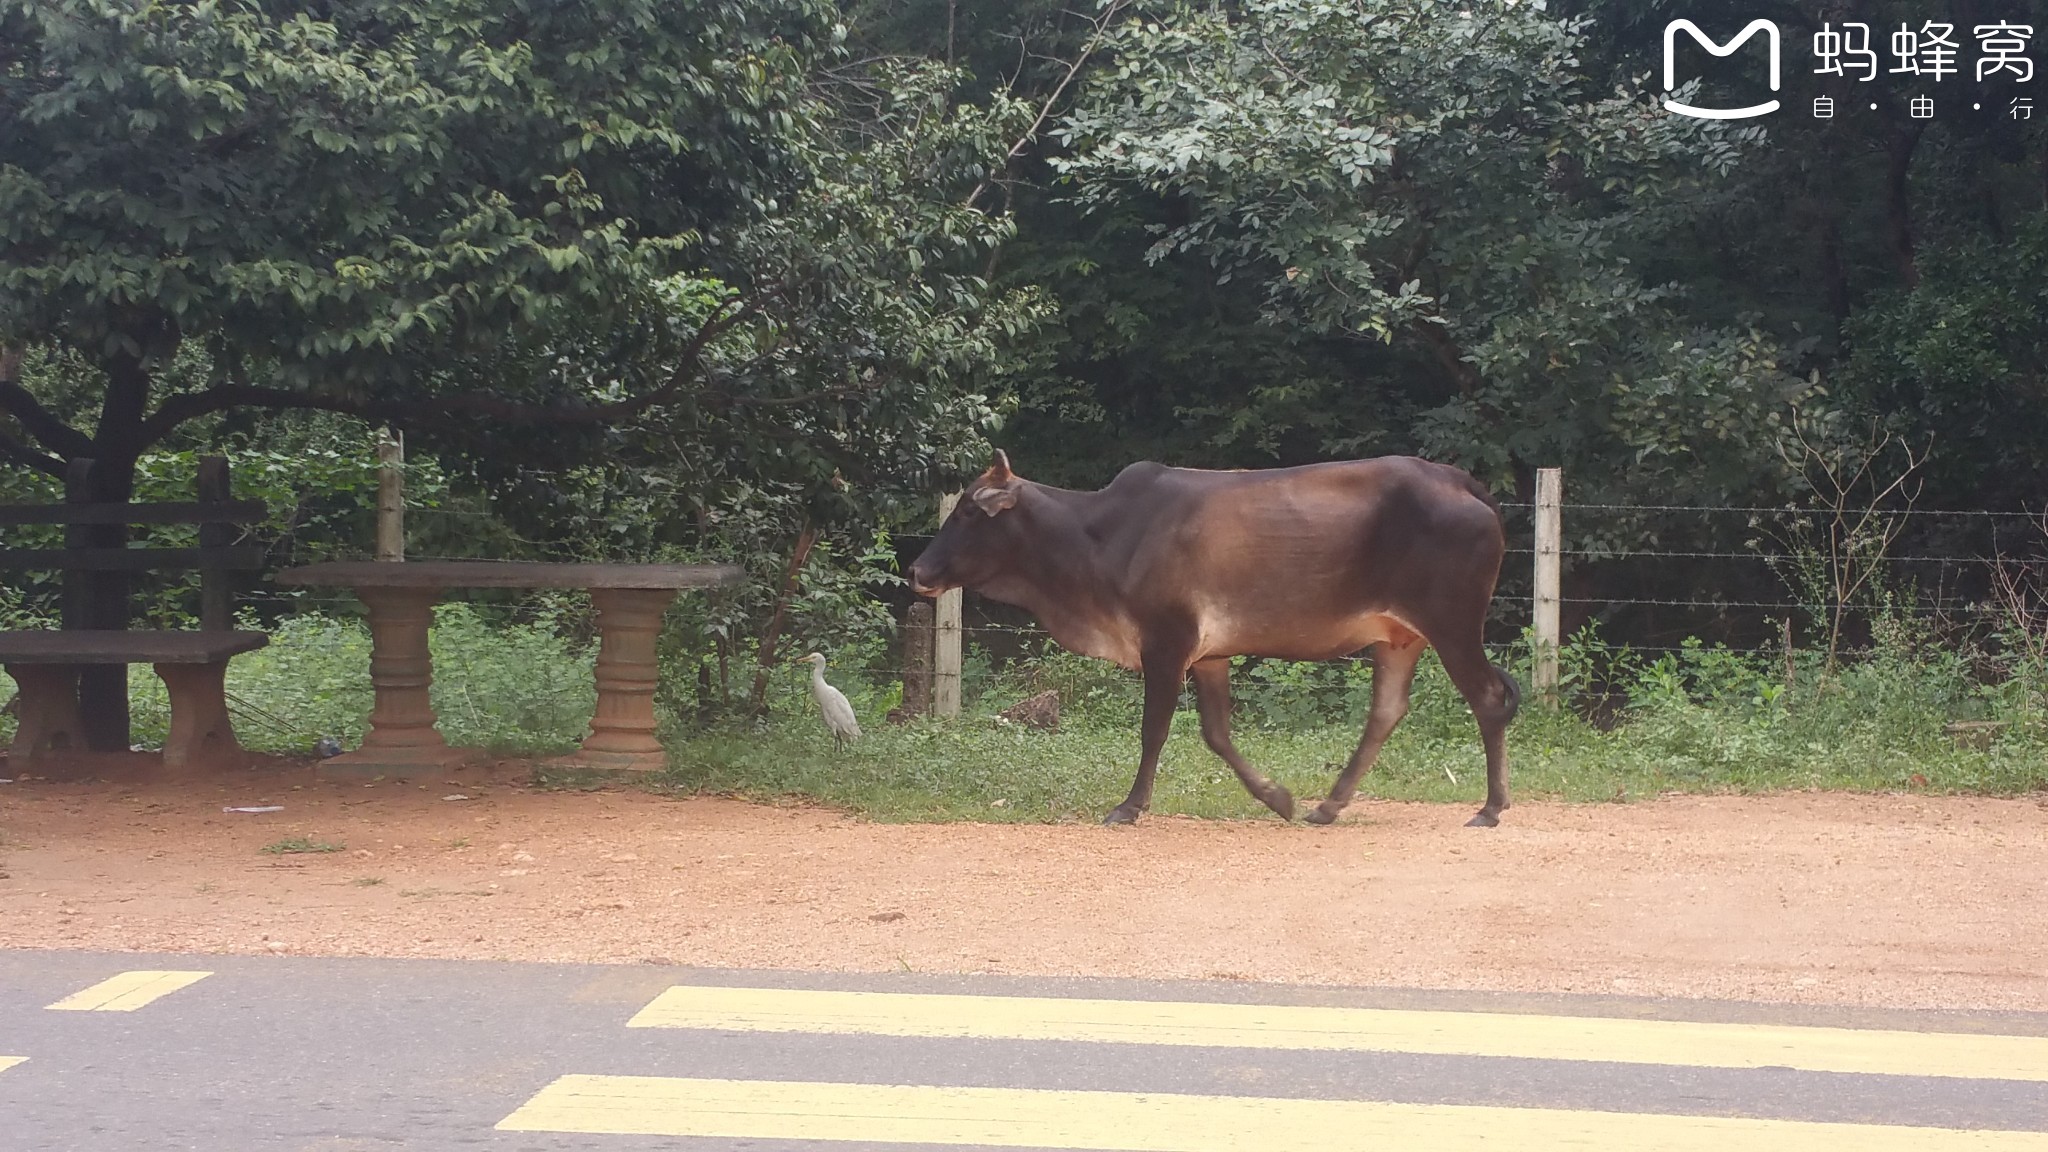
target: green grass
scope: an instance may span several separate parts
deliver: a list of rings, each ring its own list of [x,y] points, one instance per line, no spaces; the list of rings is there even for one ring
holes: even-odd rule
[[[1618,693],[1628,701],[1618,723],[1606,731],[1572,712],[1528,702],[1509,733],[1514,797],[1612,803],[1673,792],[1722,793],[1817,789],[2009,795],[2048,788],[2048,735],[2041,722],[2039,679],[2017,676],[1986,684],[1973,679],[1961,657],[1925,647],[1881,652],[1828,676],[1805,659],[1790,690],[1782,685],[1782,660],[1700,648],[1650,661],[1612,650],[1587,651],[1593,640],[1567,660],[1568,682]],[[1126,795],[1138,757],[1136,684],[1131,677],[1058,656],[1026,678],[991,684],[975,715],[896,728],[880,721],[889,692],[846,683],[868,735],[837,753],[807,699],[790,690],[776,697],[777,720],[669,735],[672,766],[655,787],[761,798],[804,797],[880,820],[1044,821],[1097,818]],[[1370,673],[1359,665],[1337,664],[1250,669],[1240,673],[1237,744],[1251,762],[1304,800],[1322,797],[1356,744],[1370,690]],[[1362,785],[1363,797],[1478,804],[1484,796],[1484,764],[1475,723],[1432,657],[1419,673],[1410,714]],[[1152,811],[1222,819],[1267,816],[1200,738],[1197,715],[1185,707],[1176,716],[1160,769]],[[1049,682],[1071,701],[1064,730],[1045,734],[993,723],[990,711]],[[1983,749],[1962,748],[1943,726],[1976,717],[2010,722]]]
[[[672,766],[654,785],[689,792],[729,793],[759,799],[802,797],[887,822],[968,819],[999,823],[1097,818],[1125,796],[1139,756],[1136,729],[1087,727],[1050,734],[992,727],[985,718],[893,728],[879,725],[841,754],[819,727],[793,718],[763,726],[714,731],[671,741]],[[1510,730],[1513,796],[1593,803],[1640,799],[1668,792],[1758,792],[1811,789],[2009,794],[2040,789],[2048,777],[2039,740],[2011,736],[1982,751],[1960,748],[1936,727],[1905,740],[1886,733],[1847,733],[1835,741],[1728,724],[1704,709],[1646,716],[1610,733],[1531,706]],[[1398,730],[1360,790],[1363,797],[1477,804],[1484,798],[1484,760],[1470,720],[1464,733]],[[1152,811],[1205,817],[1248,818],[1268,815],[1201,740],[1195,715],[1181,712],[1162,756]],[[1246,730],[1237,743],[1249,760],[1305,801],[1323,796],[1358,739],[1357,730],[1331,725],[1296,731]]]
[[[290,854],[337,853],[346,849],[344,844],[314,840],[301,836],[286,838],[262,847],[259,851],[265,854],[277,855]]]

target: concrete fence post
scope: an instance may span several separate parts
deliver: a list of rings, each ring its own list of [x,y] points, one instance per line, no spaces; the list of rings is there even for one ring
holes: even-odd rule
[[[1561,587],[1561,513],[1562,491],[1561,468],[1539,468],[1537,472],[1534,523],[1534,552],[1533,625],[1536,647],[1533,675],[1534,688],[1546,705],[1554,706],[1558,703]]]
[[[942,593],[937,599],[935,617],[934,667],[932,700],[934,714],[944,717],[957,717],[961,711],[962,693],[962,621],[963,591],[957,588]],[[952,513],[960,498],[959,492],[941,496],[938,520],[941,527]]]

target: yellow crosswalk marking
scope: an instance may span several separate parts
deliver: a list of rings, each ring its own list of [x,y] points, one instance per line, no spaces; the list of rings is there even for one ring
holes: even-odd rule
[[[1753,1119],[1489,1107],[1160,1094],[773,1082],[626,1076],[569,1075],[554,1081],[496,1126],[501,1130],[736,1139],[857,1141],[1157,1152],[1266,1152],[1309,1147],[1321,1152],[1538,1152],[1619,1148],[1633,1152],[2045,1152],[2048,1133],[1945,1129]]]
[[[1780,1067],[1827,1072],[2048,1081],[2048,1038],[1473,1012],[1395,1010],[1226,1003],[1163,1002],[677,986],[662,993],[629,1021],[629,1026],[930,1037],[1081,1041],[1269,1049],[1369,1051],[1732,1068]]]
[[[26,1061],[28,1057],[8,1056],[0,1056],[0,1071],[4,1071],[10,1068]]]
[[[49,1010],[78,1011],[134,1011],[164,996],[189,986],[212,974],[208,971],[137,970],[120,973],[47,1006]]]

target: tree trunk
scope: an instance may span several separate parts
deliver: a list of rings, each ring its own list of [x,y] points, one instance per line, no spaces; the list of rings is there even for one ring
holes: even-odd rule
[[[1831,204],[1820,230],[1820,263],[1828,309],[1836,321],[1838,327],[1847,320],[1850,309],[1849,286],[1847,272],[1841,254],[1841,231],[1839,217]]]
[[[153,386],[153,372],[144,354],[123,352],[110,356],[104,364],[108,382],[88,456],[71,456],[66,501],[123,505],[133,499],[137,463],[143,447],[142,427]],[[101,752],[122,752],[130,748],[131,732],[127,667],[119,665],[82,666],[79,679],[79,700],[87,748]],[[126,631],[131,621],[131,574],[121,571],[68,573],[67,580],[65,628]],[[66,531],[66,547],[125,548],[130,539],[129,526],[118,524],[74,525]]]
[[[1463,352],[1444,325],[1425,319],[1416,322],[1411,326],[1434,356],[1438,364],[1458,389],[1460,395],[1468,399],[1476,395],[1484,383],[1477,369],[1465,359]]]
[[[757,715],[763,710],[770,671],[774,663],[779,636],[785,621],[788,604],[799,587],[801,571],[817,539],[818,531],[807,519],[799,531],[773,612],[761,638],[757,660],[757,669],[750,700],[750,710]]]
[[[1908,290],[1917,286],[1919,281],[1915,241],[1912,230],[1908,178],[1913,157],[1923,130],[1920,125],[1892,132],[1886,143],[1888,161],[1886,180],[1887,206],[1887,233],[1901,282]]]
[[[131,732],[127,671],[124,665],[83,665],[79,671],[79,699],[87,748],[99,752],[124,752],[131,746]],[[129,573],[119,571],[66,572],[64,628],[120,631],[129,627]],[[70,463],[66,498],[68,502],[99,504],[127,502],[133,493],[135,460],[74,458]],[[128,527],[120,524],[67,526],[65,544],[69,548],[123,548],[128,542]]]

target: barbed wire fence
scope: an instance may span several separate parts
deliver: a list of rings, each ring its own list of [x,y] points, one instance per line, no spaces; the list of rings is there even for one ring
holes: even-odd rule
[[[1858,507],[1834,510],[1797,505],[1560,502],[1556,540],[1538,541],[1535,501],[1501,501],[1510,536],[1488,638],[1501,649],[1527,644],[1538,659],[1590,624],[1617,636],[1618,647],[1649,658],[1692,650],[1684,639],[1709,639],[1746,653],[1777,652],[1788,646],[1788,631],[1810,632],[1833,614],[1869,614],[1881,605],[1886,613],[1947,625],[1984,619],[1993,571],[2040,562],[2048,537],[2048,522],[2035,512]],[[1005,675],[1004,666],[1055,647],[1049,634],[1015,610],[969,595],[962,598],[955,654],[948,654],[937,623],[920,624],[906,605],[895,606],[900,638],[887,657],[859,669],[868,678],[904,682],[906,706],[957,712],[939,688],[949,674],[969,696]],[[1823,539],[1800,551],[1794,525],[1842,513],[1969,530],[1947,534],[1983,540],[1982,548],[1929,551],[1923,542],[1939,533],[1914,533],[1913,548],[1895,553],[1838,540],[1835,560],[1883,570],[1853,604],[1836,604],[1797,586],[1797,569],[1830,562]],[[1537,569],[1551,551],[1558,569],[1557,624],[1547,635],[1538,616]],[[472,509],[411,509],[409,515],[482,521],[490,514]],[[538,558],[583,559],[539,541],[520,541]],[[1663,545],[1640,542],[1644,537],[1715,542]],[[916,635],[920,626],[934,630],[926,656]],[[319,598],[337,608],[346,595]]]
[[[1785,655],[1818,642],[1846,659],[1867,652],[1871,619],[1878,614],[1920,621],[1932,631],[1952,635],[2032,611],[2037,621],[2048,620],[2048,607],[2039,602],[2048,582],[2048,520],[2038,512],[1959,509],[1586,502],[1559,501],[1553,538],[1543,540],[1536,501],[1500,503],[1510,533],[1488,638],[1498,648],[1526,645],[1541,690],[1556,685],[1555,659],[1574,634],[1588,627],[1620,634],[1613,650],[1649,658],[1688,652],[1710,643],[1750,655]],[[962,635],[968,646],[1042,652],[1052,639],[1035,625],[991,622],[971,597]],[[1826,518],[1847,516],[1943,529],[1891,535],[1881,542],[1847,538]],[[1628,524],[1653,523],[1650,539],[1743,540],[1738,546],[1604,542],[1646,535]],[[871,670],[907,680],[948,673],[907,657],[903,667]],[[1539,592],[1544,564],[1553,565],[1554,615],[1545,621]],[[989,661],[967,662],[952,673],[970,682],[999,675]],[[1976,549],[1930,550],[1928,542],[1943,536],[1983,541]],[[2032,605],[2010,602],[2016,583],[2030,584]],[[1865,643],[1843,648],[1840,634],[1853,624]],[[1895,553],[1885,547],[1902,535],[1910,547]],[[2032,573],[2031,581],[2014,581],[2014,572]],[[2008,581],[2001,599],[1998,576]]]
[[[1996,598],[1996,574],[2042,562],[2048,522],[2033,511],[1663,503],[1570,502],[1558,499],[1554,538],[1539,541],[1537,501],[1501,502],[1510,535],[1488,637],[1496,647],[1511,648],[1532,638],[1535,653],[1554,652],[1589,623],[1604,630],[1633,652],[1653,656],[1686,651],[1684,639],[1698,637],[1754,653],[1789,647],[1788,628],[1810,632],[1827,618],[1874,611],[1880,594],[1891,596],[1883,611],[1936,624],[1983,619]],[[910,681],[933,678],[924,706],[955,707],[936,690],[948,675],[963,688],[978,689],[1004,674],[1002,666],[1053,647],[1050,636],[1022,615],[970,596],[962,605],[954,654],[934,635],[930,657],[913,659],[915,623],[898,603],[899,641],[860,670],[869,677]],[[1829,563],[1824,530],[1801,537],[1795,526],[1845,512],[1944,530],[1908,532],[1897,552],[1852,543],[1835,558],[1878,571],[1854,605],[1834,603],[1799,584],[1798,570]],[[571,544],[521,537],[489,511],[476,509],[398,505],[424,541],[509,545],[530,559],[586,561]],[[298,610],[347,615],[359,609],[347,592],[310,590],[290,594]],[[556,608],[499,596],[494,606],[502,618],[540,623]],[[1537,570],[1554,561],[1555,624],[1546,631],[1540,618]],[[438,548],[410,559],[463,558]],[[734,651],[735,666],[752,670],[753,655]],[[1970,546],[1933,547],[1943,541],[1971,541]]]

